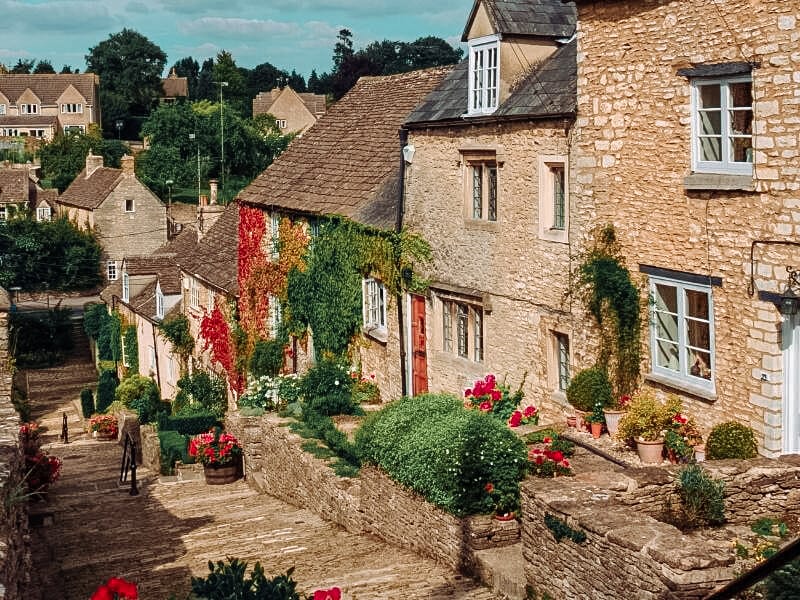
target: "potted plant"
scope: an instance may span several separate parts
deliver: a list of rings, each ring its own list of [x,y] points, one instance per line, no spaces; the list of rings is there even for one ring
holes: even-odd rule
[[[591,433],[594,439],[599,439],[602,433],[603,426],[605,423],[605,418],[603,406],[600,402],[596,402],[592,412],[585,417],[585,419],[589,424]]]
[[[239,466],[242,453],[242,449],[238,441],[233,435],[221,432],[221,428],[216,427],[207,433],[197,435],[189,442],[188,453],[203,465],[206,483],[213,485],[231,483],[239,477]]]
[[[655,396],[652,391],[646,390],[637,394],[632,398],[627,412],[621,420],[618,427],[617,437],[631,444],[635,443],[639,456],[643,463],[660,463],[662,459],[664,438],[666,431],[671,428],[674,415],[679,414],[681,406],[680,400],[673,396],[669,397],[666,404],[661,403]]]
[[[664,438],[664,445],[669,461],[675,464],[680,463],[687,463],[694,457],[695,449],[702,441],[702,437],[693,419],[677,412],[672,418],[671,426],[666,432]]]
[[[118,432],[118,426],[116,416],[109,414],[98,414],[91,417],[89,421],[89,426],[94,438],[106,440],[116,439]]]
[[[631,396],[627,395],[623,395],[616,398],[611,404],[612,405],[603,408],[605,418],[606,428],[610,436],[615,436],[617,432],[620,421],[627,411],[627,408],[631,400]]]
[[[599,367],[593,367],[579,372],[574,376],[566,390],[567,400],[575,410],[577,421],[576,426],[578,430],[584,429],[582,424],[585,416],[594,410],[595,403],[599,402],[603,406],[610,405],[612,400],[612,388],[605,370]]]
[[[519,496],[509,492],[510,491],[503,492],[499,490],[491,483],[485,484],[485,490],[491,498],[494,507],[495,515],[495,519],[502,521],[509,521],[516,518],[516,511],[519,506]]]

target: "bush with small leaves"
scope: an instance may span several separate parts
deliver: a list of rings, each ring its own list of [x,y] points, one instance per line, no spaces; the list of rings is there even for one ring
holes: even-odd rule
[[[92,391],[88,388],[85,388],[81,391],[80,398],[82,414],[84,418],[88,418],[95,413],[95,408],[94,399]]]
[[[676,489],[680,502],[679,512],[674,523],[682,529],[690,529],[710,525],[719,525],[725,522],[725,503],[724,496],[725,482],[713,479],[699,464],[695,463],[682,468],[678,473],[676,483]]]
[[[585,412],[591,412],[594,408],[595,404],[599,402],[605,407],[612,406],[612,388],[606,372],[602,368],[594,367],[579,372],[574,376],[566,390],[567,401],[576,409]]]
[[[737,422],[731,421],[719,424],[712,429],[706,442],[706,458],[710,460],[727,459],[745,459],[754,458],[757,453],[757,446],[753,430],[749,427]]]
[[[98,413],[105,413],[115,398],[115,391],[119,383],[116,373],[111,370],[103,370],[100,374],[98,384],[96,400],[96,409]]]

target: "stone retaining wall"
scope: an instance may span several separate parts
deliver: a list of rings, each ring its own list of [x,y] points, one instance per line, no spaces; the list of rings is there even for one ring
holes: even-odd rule
[[[485,516],[459,519],[430,504],[419,495],[398,485],[378,468],[364,467],[357,478],[343,478],[336,476],[327,463],[303,451],[301,447],[303,439],[289,430],[287,426],[290,421],[268,413],[262,417],[244,417],[229,411],[225,428],[239,439],[244,449],[245,474],[250,484],[262,491],[296,506],[306,508],[352,532],[372,534],[391,544],[406,548],[455,568],[471,572],[475,563],[474,550],[517,543],[520,537],[518,521],[500,522]]]
[[[20,497],[24,492],[24,461],[19,442],[20,419],[11,401],[12,385],[12,375],[9,367],[8,344],[8,312],[10,304],[7,292],[0,287],[0,510],[2,514],[0,521],[0,600],[22,600],[21,588],[30,571],[31,565],[28,531],[27,503],[24,497]]]

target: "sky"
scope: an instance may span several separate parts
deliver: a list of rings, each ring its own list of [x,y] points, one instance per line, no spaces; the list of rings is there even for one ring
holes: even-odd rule
[[[356,50],[375,40],[411,41],[429,35],[441,37],[457,46],[473,0],[111,0],[0,0],[0,62],[10,66],[20,59],[49,59],[57,72],[66,64],[85,71],[85,56],[90,48],[125,28],[133,29],[159,46],[167,55],[167,68],[183,57],[192,56],[200,63],[224,49],[231,53],[239,66],[251,68],[267,61],[280,69],[295,70],[307,77],[314,68],[319,73],[332,70],[331,58],[338,31],[343,28],[351,29]]]

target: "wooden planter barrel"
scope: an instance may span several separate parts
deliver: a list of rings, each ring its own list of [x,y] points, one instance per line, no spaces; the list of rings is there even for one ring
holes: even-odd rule
[[[204,474],[206,483],[210,485],[219,485],[233,483],[239,478],[239,470],[236,461],[225,465],[220,466],[204,465]]]

